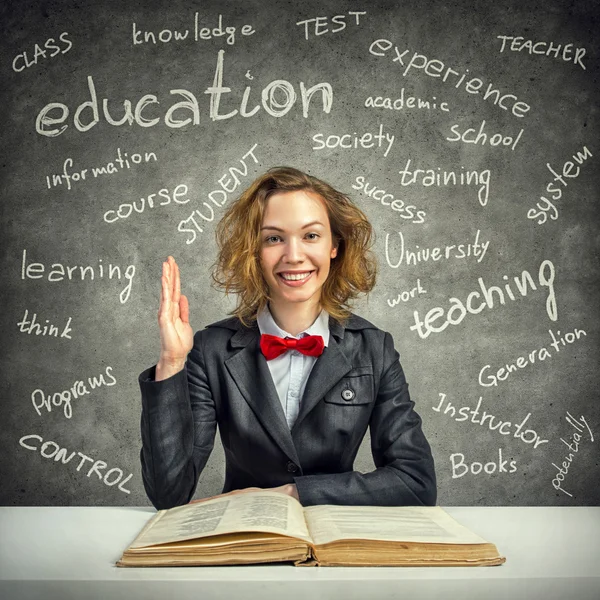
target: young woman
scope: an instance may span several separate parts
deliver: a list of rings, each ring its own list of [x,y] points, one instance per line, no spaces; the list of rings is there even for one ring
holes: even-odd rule
[[[393,505],[436,505],[436,484],[433,459],[405,379],[391,335],[348,310],[348,301],[374,288],[377,266],[370,252],[372,229],[366,217],[348,198],[323,181],[292,168],[274,168],[258,178],[227,211],[217,229],[219,253],[212,277],[225,291],[239,294],[234,316],[207,326],[194,335],[189,322],[189,304],[181,289],[179,269],[172,256],[163,264],[162,293],[159,314],[161,353],[157,365],[143,372],[139,378],[142,395],[142,476],[147,495],[158,510],[190,502],[213,445],[218,424],[226,460],[224,494],[266,488],[295,496],[302,504]],[[354,459],[369,426],[375,470],[364,474],[353,470]]]

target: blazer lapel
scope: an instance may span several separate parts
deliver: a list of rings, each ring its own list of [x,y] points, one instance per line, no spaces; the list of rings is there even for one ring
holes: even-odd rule
[[[258,327],[255,323],[252,328],[240,328],[231,339],[232,347],[243,347],[240,351],[225,361],[226,367],[236,383],[242,395],[254,412],[257,418],[282,450],[295,464],[299,464],[299,460],[278,394],[272,379],[267,362],[259,347],[260,336]]]
[[[346,374],[352,369],[352,365],[343,352],[336,338],[343,339],[344,328],[330,317],[329,322],[330,335],[328,344],[325,348],[323,354],[317,359],[309,376],[304,392],[298,416],[292,428],[292,435],[297,429],[303,420],[331,388]]]

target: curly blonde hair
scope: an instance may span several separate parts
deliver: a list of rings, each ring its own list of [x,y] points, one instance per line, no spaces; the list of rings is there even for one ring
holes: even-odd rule
[[[333,245],[337,247],[337,255],[331,262],[329,275],[321,290],[320,304],[333,318],[343,325],[351,313],[349,301],[355,298],[361,293],[369,293],[375,285],[377,273],[377,262],[370,249],[374,240],[373,229],[365,214],[345,195],[323,181],[292,167],[275,167],[258,177],[227,210],[216,228],[216,238],[219,251],[216,262],[212,266],[211,277],[216,286],[227,294],[238,293],[238,305],[230,314],[237,316],[247,328],[270,300],[269,289],[260,267],[261,238],[260,231],[268,199],[273,193],[306,190],[317,194],[324,202],[330,223]]]

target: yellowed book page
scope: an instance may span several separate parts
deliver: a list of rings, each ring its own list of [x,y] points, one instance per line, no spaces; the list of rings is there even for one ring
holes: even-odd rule
[[[440,507],[386,507],[319,505],[304,508],[304,512],[310,534],[316,546],[343,539],[367,539],[374,540],[431,543],[471,544],[486,543],[485,540],[458,523]]]
[[[251,532],[267,532],[294,537],[311,542],[300,502],[291,497],[281,493],[264,491],[265,492],[250,492],[202,502],[189,504],[161,511],[154,517],[154,521],[149,527],[145,527],[129,547],[136,548],[145,546],[244,531]]]

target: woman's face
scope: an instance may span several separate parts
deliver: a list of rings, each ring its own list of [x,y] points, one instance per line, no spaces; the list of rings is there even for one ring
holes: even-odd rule
[[[329,274],[331,259],[337,255],[337,248],[333,247],[332,237],[329,220],[325,206],[319,195],[306,190],[279,192],[269,197],[261,226],[261,247],[260,258],[262,271],[270,290],[272,302],[279,303],[319,302],[321,289]]]

